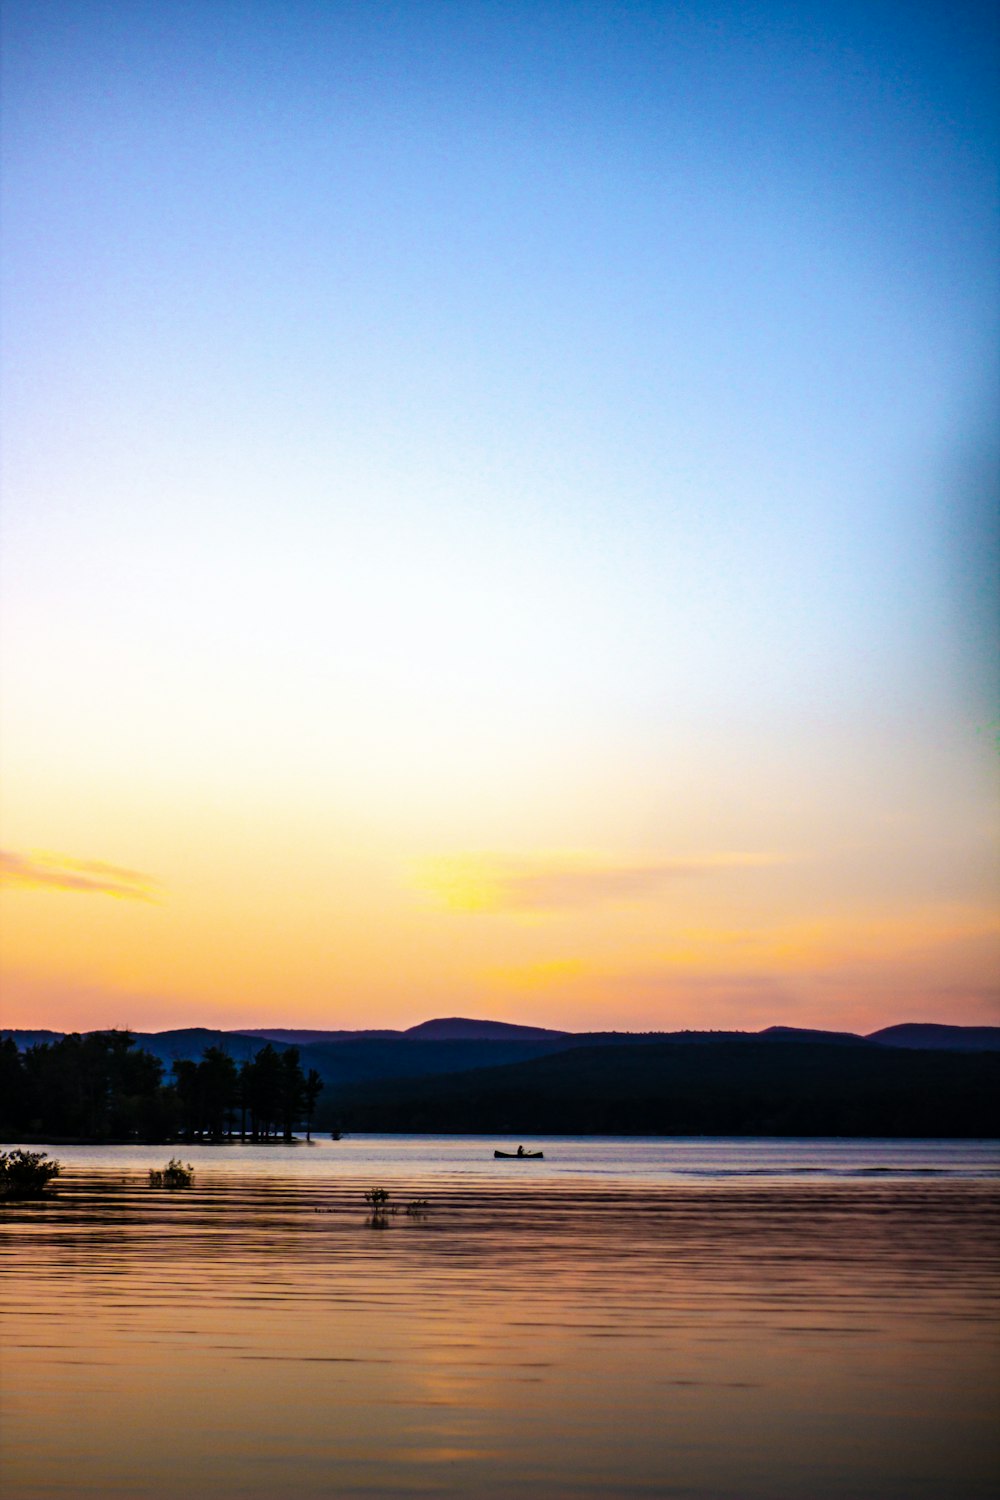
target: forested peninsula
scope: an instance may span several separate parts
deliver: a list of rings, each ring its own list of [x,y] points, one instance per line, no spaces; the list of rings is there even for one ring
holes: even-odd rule
[[[52,1042],[40,1042],[20,1053],[12,1037],[0,1041],[0,1129],[5,1140],[46,1141],[216,1141],[236,1139],[262,1144],[276,1140],[291,1141],[299,1129],[309,1134],[323,1082],[315,1069],[302,1070],[296,1046],[279,1050],[270,1042],[239,1064],[219,1046],[206,1047],[200,1060],[176,1059],[167,1078],[162,1060],[137,1045],[130,1032],[114,1030],[66,1036]]]

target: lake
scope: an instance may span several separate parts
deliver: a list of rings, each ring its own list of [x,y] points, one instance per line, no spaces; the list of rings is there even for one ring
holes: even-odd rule
[[[165,1164],[169,1148],[50,1147],[65,1166],[55,1197],[0,1210],[3,1340],[1,1489],[6,1500],[66,1500],[87,1497],[332,1500],[357,1496],[668,1497],[693,1500],[995,1500],[1000,1485],[998,1291],[1000,1147],[997,1142],[524,1139],[544,1161],[494,1161],[492,1138],[366,1136],[291,1147],[190,1147],[195,1185],[176,1192],[148,1188],[147,1168]],[[381,1185],[398,1212],[373,1218],[362,1193]]]

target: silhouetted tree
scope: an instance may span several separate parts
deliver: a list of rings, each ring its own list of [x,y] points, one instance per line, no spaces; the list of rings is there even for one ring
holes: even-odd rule
[[[27,1122],[28,1084],[25,1069],[15,1041],[11,1036],[0,1041],[0,1125],[6,1134],[18,1134],[24,1132]]]
[[[179,1132],[190,1140],[217,1140],[232,1132],[238,1120],[242,1140],[246,1139],[248,1122],[252,1140],[266,1141],[279,1132],[289,1141],[304,1117],[309,1128],[322,1082],[315,1070],[304,1076],[297,1047],[278,1052],[270,1042],[239,1067],[221,1047],[207,1047],[200,1061],[177,1059],[171,1084],[162,1083],[163,1066],[155,1056],[137,1047],[133,1035],[122,1030],[82,1035],[72,1033],[54,1042],[39,1043],[20,1054],[13,1038],[0,1042],[0,1138],[47,1135],[98,1139],[171,1139]]]
[[[307,1141],[311,1139],[312,1122],[318,1097],[324,1086],[322,1079],[316,1069],[310,1069],[306,1076],[303,1091],[303,1110],[306,1126],[306,1137]]]
[[[227,1119],[236,1096],[238,1085],[238,1072],[234,1060],[220,1048],[215,1046],[207,1048],[198,1067],[202,1123],[202,1129],[213,1139],[220,1139],[225,1133]]]
[[[282,1059],[271,1043],[267,1043],[256,1055],[248,1071],[248,1103],[251,1119],[251,1132],[253,1140],[266,1139],[275,1131],[281,1113],[283,1085]]]
[[[179,1108],[180,1121],[182,1132],[190,1139],[197,1137],[201,1130],[200,1090],[198,1072],[198,1064],[192,1059],[178,1059],[173,1062],[174,1087]]]
[[[248,1059],[244,1059],[240,1066],[238,1073],[236,1095],[236,1103],[240,1116],[240,1137],[242,1143],[246,1141],[247,1116],[250,1108],[252,1062]]]
[[[299,1051],[297,1047],[290,1047],[282,1055],[281,1119],[284,1141],[291,1142],[294,1128],[303,1111],[305,1079],[299,1063]]]
[[[125,1030],[85,1034],[71,1034],[56,1042],[38,1044],[24,1053],[22,1106],[25,1126],[32,1134],[43,1130],[56,1135],[85,1136],[97,1139],[142,1137],[161,1126],[165,1103],[161,1086],[162,1064],[153,1055],[135,1047],[135,1038]]]

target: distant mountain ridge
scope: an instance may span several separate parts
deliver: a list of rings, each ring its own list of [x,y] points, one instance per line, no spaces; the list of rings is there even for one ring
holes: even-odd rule
[[[374,1131],[626,1134],[983,1135],[1000,1131],[994,1100],[1000,1098],[1000,1028],[906,1023],[865,1036],[776,1025],[759,1032],[575,1033],[449,1016],[399,1031],[323,1031],[283,1028],[225,1031],[199,1027],[133,1035],[138,1046],[160,1059],[168,1082],[175,1062],[200,1059],[208,1047],[219,1047],[241,1065],[269,1044],[279,1052],[297,1046],[302,1067],[316,1072],[324,1083],[315,1118],[316,1128]],[[4,1030],[20,1050],[58,1040],[64,1033]]]
[[[285,1045],[308,1046],[361,1039],[376,1039],[380,1040],[399,1037],[405,1034],[397,1030],[387,1029],[353,1030],[292,1029],[286,1028],[249,1028],[236,1033],[225,1033],[229,1035],[240,1035],[264,1042],[268,1040]]]
[[[566,1032],[512,1023],[454,1017],[428,1020],[403,1030],[379,1029],[326,1031],[277,1028],[257,1028],[245,1030],[242,1034],[300,1046],[360,1039],[375,1039],[406,1038],[414,1040],[524,1040],[572,1035]]]
[[[986,1026],[962,1026],[931,1023],[904,1023],[885,1028],[870,1035],[868,1039],[881,1045],[923,1050],[983,1051],[1000,1051],[1000,1027]]]
[[[544,1028],[499,1022],[454,1017],[427,1021],[410,1028],[403,1035],[415,1040],[530,1040],[571,1036],[576,1034]]]
[[[810,1041],[814,1042],[849,1046],[868,1045],[873,1039],[853,1033],[806,1028],[773,1025],[757,1034],[760,1038],[777,1041],[786,1040],[800,1042]]]
[[[394,1042],[403,1044],[525,1042],[561,1047],[603,1044],[632,1045],[666,1041],[695,1044],[758,1040],[808,1042],[853,1046],[875,1045],[908,1049],[959,1051],[1000,1051],[1000,1026],[965,1026],[934,1023],[901,1023],[864,1035],[847,1032],[773,1025],[758,1032],[738,1031],[619,1032],[615,1031],[575,1032],[482,1019],[451,1017],[427,1020],[404,1030],[384,1029],[336,1030],[272,1027],[225,1030],[201,1027],[178,1028],[159,1032],[132,1032],[138,1044],[166,1061],[199,1056],[206,1047],[218,1046],[240,1058],[251,1055],[255,1045],[269,1041],[278,1047],[297,1046],[303,1048]],[[57,1040],[68,1033],[41,1029],[0,1028],[0,1038],[12,1037],[20,1049]]]

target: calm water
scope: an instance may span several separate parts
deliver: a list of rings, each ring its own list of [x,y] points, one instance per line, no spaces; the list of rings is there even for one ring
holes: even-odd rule
[[[67,1169],[53,1201],[1,1210],[4,1500],[81,1497],[222,1497],[481,1496],[485,1497],[664,1496],[705,1500],[931,1500],[994,1500],[1000,1487],[998,1296],[998,1143],[546,1140],[544,1162],[493,1162],[492,1140],[369,1136],[293,1148],[192,1148],[196,1186],[183,1193],[149,1190],[144,1169],[165,1162],[164,1148],[53,1148]],[[361,1194],[383,1184],[401,1212],[373,1226]],[[406,1203],[427,1198],[426,1214],[406,1215]]]

